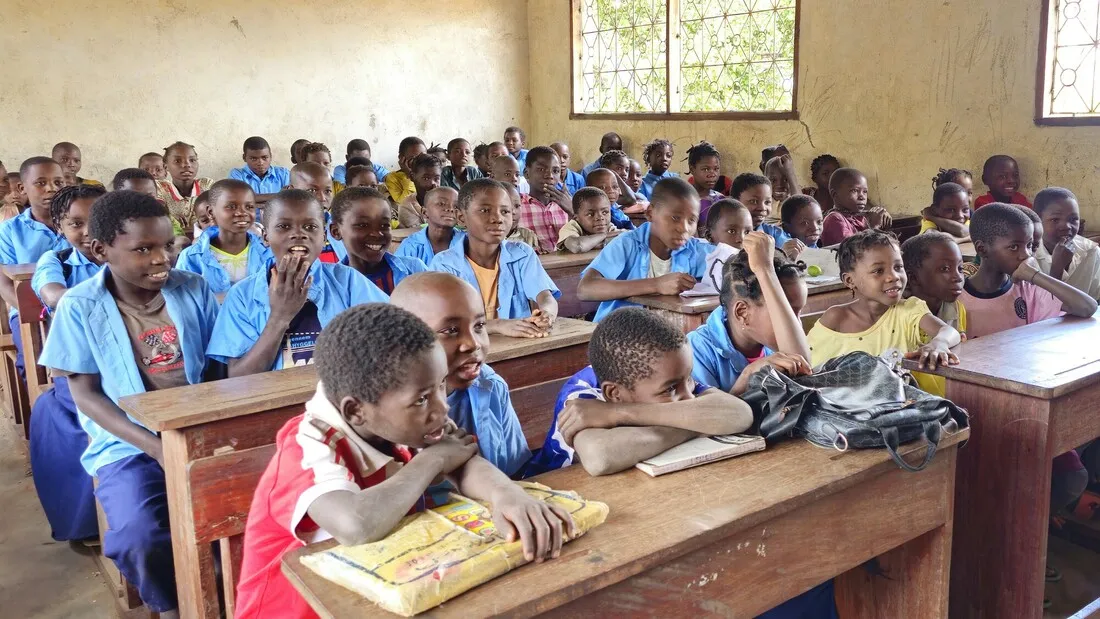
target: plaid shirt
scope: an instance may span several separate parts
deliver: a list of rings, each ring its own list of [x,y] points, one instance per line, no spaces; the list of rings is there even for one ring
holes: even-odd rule
[[[549,253],[555,250],[559,229],[568,222],[569,216],[555,201],[545,205],[529,194],[522,194],[519,212],[519,226],[530,229],[537,235],[539,242],[538,253]]]

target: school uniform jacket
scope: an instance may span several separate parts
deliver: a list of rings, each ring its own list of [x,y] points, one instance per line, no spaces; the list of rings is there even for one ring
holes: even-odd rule
[[[193,244],[182,251],[177,260],[176,268],[202,275],[215,294],[227,292],[231,286],[229,274],[218,260],[211,244],[212,239],[218,235],[218,227],[212,226],[203,232]],[[247,270],[250,275],[264,270],[267,264],[273,260],[272,253],[259,236],[248,231],[248,253]]]
[[[397,256],[388,252],[383,255],[383,259],[390,268],[393,275],[393,284],[395,287],[405,278],[412,274],[429,270],[424,262],[417,258]],[[341,260],[340,264],[351,268],[349,264],[350,258],[346,257]]]
[[[61,284],[67,288],[71,288],[91,278],[101,270],[102,266],[91,261],[76,249],[71,249],[63,260],[59,254],[67,250],[58,251],[54,250],[47,251],[37,262],[34,274],[31,280],[32,289],[40,298],[42,288],[51,283]]]
[[[225,298],[207,352],[208,357],[228,364],[230,359],[239,358],[248,352],[258,339],[267,323],[271,313],[269,297],[269,273],[273,264],[267,264],[263,270],[240,281],[231,288]],[[308,272],[313,281],[306,298],[317,306],[317,316],[322,328],[341,312],[358,304],[374,302],[388,302],[388,296],[355,269],[339,264],[328,264],[315,260]],[[283,355],[277,355],[271,370],[282,369]]]
[[[63,235],[34,219],[32,215],[32,208],[28,207],[17,216],[0,223],[0,264],[12,265],[34,263],[47,251],[52,250],[58,251],[71,247]],[[9,310],[9,319],[17,315],[17,308],[12,306]]]
[[[705,323],[687,335],[693,354],[693,365],[692,376],[695,381],[716,387],[726,392],[730,391],[750,361],[734,347],[727,329],[727,313],[725,307],[720,306],[712,312]],[[764,346],[763,351],[765,357],[773,352]]]
[[[530,302],[535,301],[541,292],[549,290],[555,298],[560,297],[560,291],[545,271],[533,249],[526,244],[512,241],[503,241],[500,247],[498,286],[498,319],[517,319],[532,316]],[[480,291],[479,284],[466,256],[466,247],[449,249],[436,255],[428,270],[451,273],[470,283],[474,288]]]
[[[395,252],[395,256],[420,258],[426,265],[430,265],[436,254],[427,235],[427,226],[412,234],[402,241]],[[465,232],[455,228],[453,236],[448,249],[456,249],[461,252],[466,236]]]
[[[510,477],[515,476],[531,457],[522,428],[512,404],[507,383],[489,365],[482,365],[479,376],[468,388],[455,391],[448,395],[449,416],[459,427],[477,436],[480,453],[486,459]]]
[[[620,234],[607,245],[584,271],[582,276],[590,270],[595,270],[607,279],[622,280],[636,280],[648,278],[651,251],[649,245],[650,223],[646,222],[634,230]],[[685,245],[671,254],[671,272],[688,273],[698,280],[703,277],[708,246],[697,238],[691,238]],[[617,308],[624,307],[637,306],[622,299],[601,302],[594,319],[597,323]]]
[[[133,351],[131,340],[114,297],[105,286],[109,265],[103,267],[94,277],[72,288],[61,298],[40,361],[41,365],[74,374],[99,374],[103,393],[117,404],[120,398],[146,391]],[[189,384],[201,383],[206,362],[205,350],[211,339],[219,309],[213,292],[200,275],[172,269],[162,290],[168,314],[176,329],[183,356],[185,373]],[[94,476],[100,467],[143,452],[112,435],[78,410],[80,424],[92,440],[80,460],[87,472]]]

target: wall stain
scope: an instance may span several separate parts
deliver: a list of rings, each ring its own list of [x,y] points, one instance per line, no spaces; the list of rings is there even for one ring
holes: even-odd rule
[[[243,36],[241,37],[248,38],[244,31],[237,18],[235,16],[229,23]]]

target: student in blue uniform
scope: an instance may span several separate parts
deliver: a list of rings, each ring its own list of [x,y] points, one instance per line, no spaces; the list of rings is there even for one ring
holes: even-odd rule
[[[618,308],[633,305],[624,300],[631,296],[649,294],[674,295],[691,289],[704,274],[708,244],[695,237],[699,219],[699,195],[692,186],[681,178],[669,178],[659,181],[654,189],[648,213],[649,221],[634,230],[622,233],[604,248],[582,274],[577,293],[580,300],[601,302],[594,318],[597,322]]]
[[[643,160],[648,168],[646,175],[642,178],[642,184],[638,192],[645,198],[649,199],[656,183],[665,178],[678,177],[677,173],[669,171],[674,155],[674,149],[672,143],[665,139],[655,139],[645,146],[643,152]]]
[[[346,148],[346,164],[339,165],[334,168],[332,174],[332,180],[350,187],[350,183],[346,176],[346,172],[355,164],[351,161],[358,158],[367,160],[375,173],[378,182],[382,183],[389,172],[388,169],[381,165],[372,162],[372,153],[370,145],[366,140],[357,138],[349,141]]]
[[[255,203],[262,205],[271,199],[289,184],[290,169],[272,164],[272,152],[269,144],[263,137],[253,136],[244,141],[242,158],[246,165],[241,167],[232,169],[229,173],[228,178],[244,182],[253,190]]]
[[[226,293],[232,285],[254,273],[264,271],[271,258],[271,252],[263,243],[261,238],[250,231],[255,221],[256,206],[254,200],[254,193],[247,183],[238,180],[224,179],[213,184],[209,191],[208,203],[215,225],[208,228],[197,238],[193,244],[182,251],[177,259],[176,268],[200,274],[216,294]]]
[[[484,362],[490,347],[484,306],[479,294],[472,286],[451,274],[435,272],[428,272],[410,276],[395,289],[392,302],[424,320],[435,333],[447,356],[447,399],[450,417],[459,427],[476,436],[481,455],[510,477],[515,477],[531,456],[522,428],[511,401],[507,383]]]
[[[68,291],[60,301],[40,361],[57,375],[66,375],[82,426],[91,440],[81,459],[87,473],[98,478],[97,497],[111,528],[103,535],[103,552],[136,588],[147,609],[167,616],[174,616],[177,605],[161,441],[159,437],[128,417],[117,405],[120,397],[201,382],[206,364],[205,352],[219,308],[213,294],[200,276],[172,269],[167,252],[173,238],[173,225],[166,207],[150,196],[127,190],[106,194],[93,205],[89,226],[92,255],[105,266],[98,274]]]
[[[392,241],[391,212],[388,200],[377,190],[361,187],[348,187],[336,195],[331,210],[330,235],[343,243],[349,255],[340,263],[359,271],[387,295],[392,293],[396,285],[409,275],[427,270],[427,266],[418,258],[396,256],[387,251]]]
[[[791,236],[781,227],[767,222],[773,210],[773,198],[771,182],[764,176],[752,173],[743,173],[735,177],[731,186],[730,197],[742,203],[749,209],[755,230],[761,231],[773,237],[776,248],[785,249],[784,245],[791,240]]]
[[[406,238],[399,246],[394,255],[402,257],[418,258],[429,266],[436,254],[449,249],[458,248],[460,252],[466,237],[465,232],[456,228],[457,222],[455,207],[459,193],[450,187],[439,187],[428,192],[426,196],[425,212],[428,222],[426,226]]]
[[[294,166],[291,171],[291,188],[304,190],[313,194],[320,204],[324,214],[325,242],[318,255],[319,261],[327,263],[337,263],[347,257],[347,252],[342,242],[331,237],[328,229],[331,222],[329,209],[334,196],[333,181],[325,167],[320,164],[312,162],[304,162]]]
[[[213,359],[227,364],[229,376],[240,376],[311,363],[317,335],[340,312],[352,306],[367,302],[386,302],[389,298],[362,275],[348,266],[320,262],[318,256],[325,244],[324,214],[316,197],[304,190],[286,189],[270,202],[264,212],[265,235],[273,255],[274,264],[246,278],[231,288],[224,301],[207,354]]]
[[[478,290],[483,300],[490,332],[515,337],[546,337],[557,317],[559,290],[547,274],[533,249],[522,243],[505,240],[515,216],[513,204],[505,185],[491,179],[476,179],[465,184],[459,194],[457,211],[459,222],[467,227],[467,238],[462,248],[449,249],[436,255],[430,266],[430,270],[448,272],[468,282]],[[532,302],[537,308],[532,312]]]

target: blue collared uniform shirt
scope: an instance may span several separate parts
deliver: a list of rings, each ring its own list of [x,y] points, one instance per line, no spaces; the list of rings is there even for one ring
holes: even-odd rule
[[[497,317],[501,319],[517,319],[532,316],[530,302],[535,301],[541,292],[549,290],[555,298],[560,297],[560,291],[548,275],[531,247],[521,242],[503,241],[499,254],[498,303]],[[468,261],[464,246],[447,250],[436,255],[429,267],[432,271],[448,272],[470,283],[475,289],[480,290],[476,277]]]

